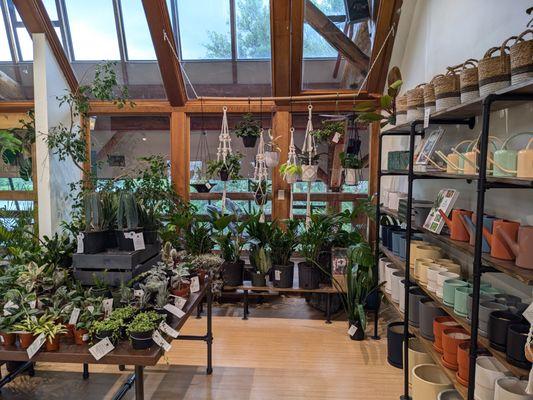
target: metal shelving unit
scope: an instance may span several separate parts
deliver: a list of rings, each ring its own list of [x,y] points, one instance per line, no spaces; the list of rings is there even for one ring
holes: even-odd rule
[[[379,137],[377,198],[376,215],[376,230],[379,242],[380,221],[382,213],[400,217],[397,213],[392,213],[380,205],[381,177],[386,176],[408,176],[407,206],[406,215],[412,216],[413,184],[415,180],[434,179],[459,179],[477,183],[476,228],[474,247],[453,241],[440,235],[425,232],[433,237],[468,253],[473,256],[473,296],[472,317],[470,322],[455,315],[452,309],[443,305],[443,309],[454,318],[471,333],[469,383],[466,395],[468,400],[474,400],[475,376],[475,363],[478,352],[478,342],[487,348],[497,358],[505,363],[512,372],[521,377],[527,371],[514,367],[506,362],[504,354],[491,349],[487,340],[483,338],[478,338],[478,312],[480,293],[480,282],[483,266],[489,266],[529,284],[533,281],[533,272],[516,267],[512,263],[501,261],[482,254],[482,221],[485,204],[485,195],[487,190],[500,188],[515,189],[524,189],[533,188],[533,180],[514,178],[487,176],[486,170],[487,166],[488,142],[490,119],[490,112],[533,100],[533,80],[501,90],[484,98],[480,98],[436,114],[430,117],[430,124],[447,125],[463,124],[473,128],[476,116],[482,116],[482,128],[480,145],[479,170],[478,175],[459,175],[436,172],[415,172],[413,168],[416,136],[424,136],[424,130],[417,130],[424,122],[419,120],[385,130]],[[388,136],[409,136],[409,167],[407,171],[381,171],[383,138]],[[381,250],[396,264],[404,267],[406,283],[405,288],[405,316],[409,314],[409,289],[411,285],[409,264],[411,235],[416,227],[412,223],[412,218],[406,218],[406,260],[400,260],[384,248],[376,245],[375,254],[376,268]],[[404,394],[399,398],[409,400],[409,369],[407,356],[404,360]],[[408,343],[409,333],[414,331],[408,325],[408,318],[404,318],[404,354],[408,354]],[[427,292],[430,297],[439,301],[434,295]],[[464,389],[459,392],[464,396]]]

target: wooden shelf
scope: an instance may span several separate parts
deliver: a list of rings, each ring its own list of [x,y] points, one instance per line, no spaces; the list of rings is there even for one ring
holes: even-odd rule
[[[503,187],[527,187],[533,187],[533,180],[529,179],[520,178],[512,177],[501,177],[487,176],[487,181],[494,185],[496,187],[500,186]],[[478,175],[453,174],[435,171],[418,172],[418,171],[413,174],[419,178],[429,178],[452,179],[457,179],[473,181],[478,180]]]
[[[505,353],[498,351],[491,347],[488,339],[478,335],[478,342],[497,359],[510,371],[515,375],[519,377],[526,377],[529,375],[529,371],[515,366],[507,362]],[[434,293],[430,291],[423,285],[419,285],[420,289],[424,291],[426,295],[438,304],[450,316],[458,323],[469,332],[471,332],[470,322],[464,318],[455,314],[453,308],[446,305]],[[380,249],[393,264],[404,271],[405,271],[405,260],[398,257],[380,243]],[[417,282],[416,279],[411,279],[411,282]]]

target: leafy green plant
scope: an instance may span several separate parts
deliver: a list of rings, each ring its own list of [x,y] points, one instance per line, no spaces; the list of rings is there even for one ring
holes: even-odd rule
[[[24,318],[18,323],[14,325],[13,326],[13,331],[19,331],[27,333],[34,333],[37,328],[39,325],[37,317],[34,315],[30,316],[27,316]]]
[[[254,119],[253,114],[249,113],[243,114],[242,120],[235,126],[235,130],[234,132],[236,136],[241,138],[244,137],[260,137],[260,122]]]
[[[305,258],[307,263],[318,265],[320,255],[323,251],[327,251],[331,249],[335,234],[338,230],[342,220],[340,214],[335,214],[331,215],[326,213],[313,213],[310,218],[310,222],[303,231],[300,236],[300,255]]]
[[[148,311],[137,314],[135,317],[127,327],[126,331],[128,335],[132,335],[154,331],[158,326],[161,319],[160,315],[153,311]]]
[[[309,155],[305,153],[300,153],[297,155],[301,165],[318,165],[321,156],[326,153],[321,153],[311,156],[311,159],[309,159]]]
[[[99,310],[95,309],[93,310],[89,308],[82,309],[77,321],[76,325],[76,329],[80,330],[83,329],[90,331],[94,322],[100,320],[103,314]]]
[[[342,136],[345,130],[345,125],[344,121],[339,121],[323,120],[321,126],[321,128],[311,131],[311,135],[315,138],[316,143],[322,143],[330,141],[335,135],[337,133]]]
[[[296,164],[289,164],[285,163],[280,166],[280,173],[282,176],[291,175],[301,175],[302,171],[302,169],[300,165]]]
[[[285,221],[285,230],[277,221],[270,241],[272,265],[285,266],[290,264],[290,259],[298,244],[298,231],[300,223],[295,219]]]
[[[108,318],[101,321],[94,321],[91,326],[89,331],[92,336],[99,336],[103,334],[109,335],[112,341],[117,341],[120,337],[120,332],[124,325],[123,320],[117,319],[112,319]]]
[[[214,229],[217,233],[214,238],[216,243],[219,245],[221,254],[225,262],[232,263],[239,262],[242,249],[245,243],[243,233],[246,226],[243,222],[239,221],[239,215],[233,214],[223,215],[217,207],[213,206],[208,206],[206,210],[210,218],[210,222]]]
[[[135,197],[132,193],[126,191],[122,191],[119,196],[117,214],[117,225],[118,229],[123,230],[127,229],[130,230],[135,229],[139,226],[138,207]]]
[[[249,237],[250,249],[250,261],[253,267],[260,273],[266,273],[270,268],[272,264],[271,259],[271,242],[275,229],[275,225],[273,222],[261,221],[261,214],[257,213],[258,214],[249,214],[245,229]]]
[[[170,295],[166,282],[165,283],[164,285],[160,285],[155,298],[155,305],[160,309],[164,308],[164,306],[168,304],[168,300]]]
[[[208,161],[207,170],[207,174],[212,178],[216,178],[222,172],[227,172],[230,180],[237,180],[241,178],[240,173],[242,154],[238,153],[233,153],[227,155],[225,163],[223,160],[212,160]]]
[[[19,167],[19,174],[21,178],[27,181],[31,180],[32,176],[32,146],[35,142],[35,123],[34,112],[33,109],[27,112],[27,118],[19,120],[21,127],[4,130],[0,130],[0,156],[5,163],[9,165],[15,165]]]
[[[36,335],[44,334],[47,340],[52,341],[56,336],[67,332],[65,325],[59,323],[55,320],[53,315],[45,314],[38,318],[37,324],[32,332],[35,336]]]
[[[117,220],[118,198],[117,193],[111,191],[105,190],[100,192],[100,196],[102,207],[102,217],[101,215],[103,229],[115,230],[117,226]]]
[[[357,154],[348,154],[342,151],[339,155],[341,162],[342,167],[348,169],[358,169],[362,168],[362,163]]]
[[[133,306],[129,305],[124,307],[118,308],[113,310],[109,316],[109,319],[112,319],[125,321],[130,319],[134,316],[137,311]]]
[[[88,232],[101,231],[105,229],[105,225],[103,217],[103,210],[101,198],[99,193],[95,192],[90,192],[85,194],[84,199],[85,223],[85,230]]]

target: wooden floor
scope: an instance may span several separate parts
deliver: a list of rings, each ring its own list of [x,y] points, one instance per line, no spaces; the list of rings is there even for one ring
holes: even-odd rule
[[[339,320],[328,326],[321,320],[270,318],[252,318],[246,322],[238,317],[217,316],[213,318],[214,330],[214,372],[212,376],[205,376],[205,346],[203,342],[174,341],[166,364],[164,360],[156,367],[147,369],[145,375],[145,389],[146,399],[222,399],[227,400],[254,399],[388,399],[396,399],[401,392],[402,371],[387,365],[386,352],[385,323],[380,329],[383,339],[376,341],[369,339],[362,342],[350,341],[346,333],[347,323]],[[131,367],[121,373],[116,367],[92,366],[90,379],[84,382],[81,377],[81,366],[75,365],[41,363],[37,367],[36,377],[21,376],[3,389],[0,398],[5,399],[74,399],[79,400],[110,399],[131,372]],[[204,334],[206,319],[201,320],[191,319],[182,330],[182,334]],[[124,398],[133,399],[133,390]]]

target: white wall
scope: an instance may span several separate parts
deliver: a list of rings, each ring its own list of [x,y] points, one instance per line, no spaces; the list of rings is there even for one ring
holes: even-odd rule
[[[46,140],[50,127],[56,126],[61,123],[65,125],[70,124],[71,120],[67,106],[60,107],[56,97],[64,95],[68,87],[63,75],[43,34],[33,34],[34,54],[34,71],[35,112],[37,177],[38,191],[39,233],[40,237],[52,234],[60,230],[60,221],[71,221],[71,204],[67,199],[69,192],[69,183],[75,182],[81,179],[81,172],[70,162],[60,162],[57,157],[49,152]]]

